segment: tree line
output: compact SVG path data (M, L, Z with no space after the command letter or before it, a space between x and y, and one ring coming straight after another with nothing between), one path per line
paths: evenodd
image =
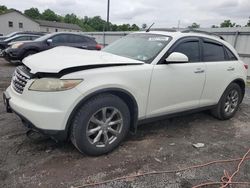
M241 25L235 23L230 20L225 20L219 25L212 25L211 28L222 28L237 27L250 27L250 16L249 19L246 24L246 25L241 26ZM198 24L194 22L195 23L191 23L193 24L187 27L191 29L200 28L200 24Z
M24 11L24 14L29 17L33 19L45 20L50 21L62 22L66 23L75 24L79 26L85 31L103 31L107 29L106 27L106 23L108 23L99 16L96 16L92 17L84 16L84 18L79 17L73 13L69 14L67 14L64 16L56 14L53 10L49 9L47 9L42 12L41 12L36 8L33 7ZM140 30L140 27L135 24L120 24L122 25L112 24L110 21L109 26L109 30L112 31L136 31ZM9 10L6 6L0 6L0 14L5 12Z
M84 16L84 18L80 17L79 17L73 13L69 14L67 14L64 16L56 14L53 10L49 9L47 9L42 12L41 12L36 8L33 7L24 11L24 14L29 17L33 19L37 19L51 21L61 22L74 24L78 25L85 31L104 31L108 28L106 28L107 22L100 17L101 16L96 16L92 17ZM120 24L122 25L112 24L110 21L109 26L109 31L136 31L141 30L139 26L135 24L129 25L131 24ZM213 25L210 27L215 28L217 28L222 27L220 28L229 27L243 27L240 25L235 23L230 20L224 20L221 24L217 25ZM194 23L187 27L191 29L200 28L200 24L194 22ZM9 10L6 6L0 6L0 14L5 12ZM246 24L245 27L250 27L250 16L249 19ZM148 26L144 23L141 27L142 29L146 29Z

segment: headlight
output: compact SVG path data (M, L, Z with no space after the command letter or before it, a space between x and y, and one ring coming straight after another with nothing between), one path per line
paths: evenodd
M16 43L12 45L11 48L15 49L21 47L19 46L23 45L23 43Z
M41 78L43 79L38 79L33 82L29 88L29 90L38 91L45 91L49 92L58 91L62 91L71 89L75 87L80 83L83 81L80 79L73 80L73 79L68 80L64 80L53 78Z

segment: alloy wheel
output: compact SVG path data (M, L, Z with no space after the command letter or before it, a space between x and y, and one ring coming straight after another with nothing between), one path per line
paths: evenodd
M113 107L103 107L93 114L88 123L86 132L88 139L89 142L97 147L106 147L111 144L117 139L120 134L123 127L123 118L120 111L117 109Z
M237 90L232 90L232 92L231 90L226 98L225 104L224 107L225 113L228 115L230 115L235 112L236 109L238 105L239 101L239 95Z

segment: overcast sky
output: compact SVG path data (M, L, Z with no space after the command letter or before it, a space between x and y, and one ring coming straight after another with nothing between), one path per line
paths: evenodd
M240 25L245 25L250 15L250 0L173 0L111 0L110 22L119 24L124 23L135 23L141 26L143 22L149 25L153 22L155 22L155 27L176 27L178 23L180 19L180 26L185 27L194 22L201 24L201 27L209 27L214 24L219 25L224 19L230 19ZM0 0L0 4L6 5L10 8L14 8L22 11L31 7L37 7L41 12L45 9L50 8L58 14L64 15L68 13L73 13L84 18L85 15L90 16L100 15L102 18L106 19L106 14L107 0Z

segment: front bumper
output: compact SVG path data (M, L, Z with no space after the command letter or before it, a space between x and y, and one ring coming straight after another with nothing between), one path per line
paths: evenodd
M4 99L6 107L6 112L13 112L17 114L22 120L25 126L50 136L58 140L65 140L68 135L68 131L67 126L70 115L81 96L77 90L73 89L67 91L57 92L40 92L30 91L26 88L22 95L14 91L11 85L4 93Z
M17 49L15 49L7 48L7 49L3 51L3 57L8 61L12 63L20 63L22 58L22 52Z

